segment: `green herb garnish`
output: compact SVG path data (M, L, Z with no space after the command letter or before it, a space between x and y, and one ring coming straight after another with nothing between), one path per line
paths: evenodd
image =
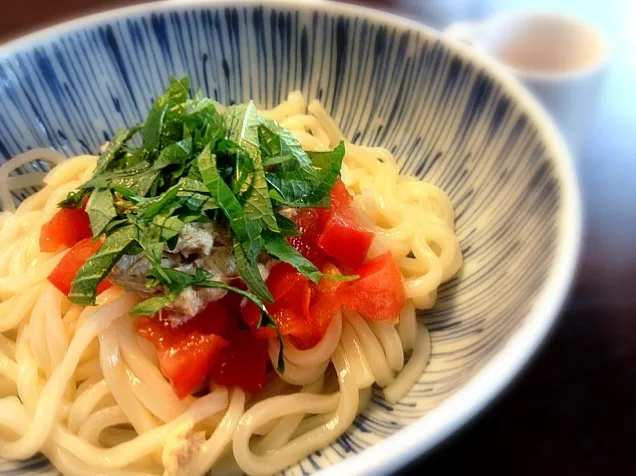
M198 93L190 99L188 78L173 78L166 92L155 101L145 123L117 133L99 159L93 177L60 203L60 207L77 207L90 195L86 207L95 239L105 236L103 245L77 273L69 297L73 302L84 305L94 305L97 286L124 254L143 254L152 265L145 285L157 294L143 301L133 309L133 314L153 315L174 300L188 287L216 287L240 294L255 303L262 311L261 326L277 327L263 305L273 299L259 272L258 261L264 252L288 263L315 282L325 276L284 239L299 234L294 223L277 211L281 206L302 207L328 207L331 190L339 175L345 146L341 142L333 151L306 153L291 133L273 121L259 115L253 103L232 106L220 115L213 101ZM161 266L161 259L165 252L173 249L185 225L194 222L213 223L229 231L238 272L250 289L245 291L212 279L208 272L199 267L191 274ZM352 279L327 275L335 279Z

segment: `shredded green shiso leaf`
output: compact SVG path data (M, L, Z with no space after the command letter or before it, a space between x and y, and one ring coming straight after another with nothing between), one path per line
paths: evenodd
M92 178L60 203L61 207L77 207L90 195L86 207L94 238L105 237L103 245L81 268L74 279L69 297L73 303L94 306L98 284L124 254L144 254L151 264L146 286L150 289L162 289L163 293L146 299L133 309L134 314L153 315L176 298L187 287L217 287L238 293L253 301L262 311L261 325L276 327L263 304L274 301L258 270L257 258L263 251L291 265L315 283L324 275L284 239L298 234L294 223L276 211L281 207L329 207L330 192L339 175L344 153L344 142L327 152L305 152L293 135L274 121L259 115L253 102L229 107L220 114L215 102L199 93L191 97L188 77L181 79L173 78L165 93L156 100L144 124L119 131L100 156ZM249 288L247 292L211 279L208 272L198 267L193 275L161 266L163 251L174 249L184 225L192 222L211 222L230 229L238 272Z

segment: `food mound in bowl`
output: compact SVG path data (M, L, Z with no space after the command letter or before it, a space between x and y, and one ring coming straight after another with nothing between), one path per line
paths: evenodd
M14 279L17 286L0 297L17 303L17 320L1 337L32 357L20 360L14 378L42 367L40 399L32 402L22 394L23 384L16 385L15 399L4 400L5 410L15 412L17 440L6 446L3 455L20 459L39 449L64 471L69 444L83 450L75 456L91 471L125 468L168 474L199 474L224 464L235 464L248 474L275 473L342 436L369 401L373 384L381 388L390 403L401 399L425 370L431 348L427 329L415 319L415 310L433 307L438 286L452 277L462 265L450 199L434 185L402 174L389 150L350 144L318 101L307 103L298 91L274 109L258 111L253 102L226 107L198 93L191 97L188 78L176 79L154 103L143 124L116 133L98 157L80 156L59 162L43 179L43 188L15 209L12 198L4 196L3 227L15 227L10 247L0 246L0 262L10 253L28 253L35 265L27 274L9 269L4 278ZM2 165L5 171L44 157L35 149ZM398 245L386 235L398 231L408 238ZM37 442L32 432L50 428Z

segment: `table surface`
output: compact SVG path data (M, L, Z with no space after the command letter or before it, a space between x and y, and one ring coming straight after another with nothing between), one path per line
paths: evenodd
M414 462L408 469L427 474L465 472L478 469L513 474L636 474L636 460L632 453L636 424L636 194L636 58L632 53L636 47L636 29L632 23L636 18L636 1L623 0L372 0L364 4L411 17L440 28L456 20L477 19L501 11L529 8L545 8L573 14L595 26L609 38L613 54L593 126L577 159L577 166L583 193L585 217L584 247L576 283L560 320L549 340L527 369L498 401L460 432L427 456ZM130 0L3 0L13 4L0 15L0 42L38 28L84 14L134 2Z

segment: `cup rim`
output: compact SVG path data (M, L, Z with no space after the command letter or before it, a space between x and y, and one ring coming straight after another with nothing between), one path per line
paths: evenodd
M548 72L529 69L523 69L511 66L494 58L497 62L514 75L524 80L530 80L546 82L563 82L580 79L597 73L605 68L610 60L612 51L608 40L598 29L585 21L568 14L554 11L539 9L526 9L517 11L505 11L475 22L470 22L477 30L500 23L506 23L532 19L555 20L568 25L574 26L596 42L599 48L598 60L584 66L563 71ZM472 46L484 54L493 56L489 50L480 46L480 42L475 42Z
M421 418L364 451L349 457L320 471L322 475L357 474L396 470L436 446L471 420L493 402L520 374L540 348L553 328L573 281L581 246L582 219L581 196L572 158L553 122L540 104L502 64L482 54L477 54L474 49L457 41L448 41L441 32L416 21L383 11L361 6L321 0L306 0L300 3L295 0L268 0L265 6L295 8L301 10L315 8L327 13L351 16L362 15L371 20L405 30L414 31L441 42L463 60L485 69L505 87L534 121L550 154L563 191L562 208L559 218L557 250L542 290L535 299L534 306L498 351L466 382L444 401ZM263 6L263 0L164 0L159 2L134 5L85 16L42 29L0 45L0 60L21 51L71 32L129 16L188 8L202 8L221 5L232 6Z

